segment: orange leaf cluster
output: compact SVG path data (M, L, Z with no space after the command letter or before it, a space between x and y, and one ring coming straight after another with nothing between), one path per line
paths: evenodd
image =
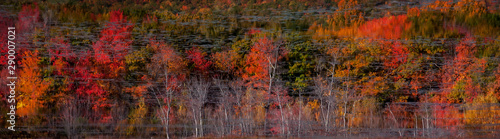
M44 103L41 99L45 92L49 87L49 82L42 79L41 75L41 71L38 65L40 59L38 56L38 51L30 52L32 51L26 51L23 55L24 58L21 61L22 65L19 65L23 68L20 70L18 84L19 86L15 88L20 92L21 92L18 99L17 108L20 116L30 115L36 113L38 108Z
M274 45L272 40L265 37L258 40L251 49L250 53L246 56L246 66L245 71L247 72L242 75L245 80L249 81L249 86L253 85L255 87L265 87L266 85L265 81L269 80L270 77L269 72L271 64L278 61L286 55L286 51L281 49Z
M407 22L407 16L405 15L398 15L400 16L395 16L385 17L378 19L367 21L366 23L359 27L359 32L361 36L376 39L388 39L393 40L400 39L403 32L405 30L409 29L411 23Z

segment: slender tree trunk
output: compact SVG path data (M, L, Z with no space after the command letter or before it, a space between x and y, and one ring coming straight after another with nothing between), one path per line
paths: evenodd
M327 102L327 106L326 117L324 121L325 125L325 129L328 133L329 131L329 120L330 108L330 104L331 106L330 102Z
M356 115L356 105L357 101L354 101L352 108L352 113L351 111L352 117L350 121L349 119L349 127L348 125L349 131L350 136L352 132L351 129L353 122L352 124L352 119L353 121Z
M242 100L238 99L237 102L239 113L240 114L236 117L238 118L237 121L239 122L241 133L240 131L240 136L243 136L245 130L244 129L243 120L243 116L242 116L243 114L241 109L242 109L240 101Z
M299 110L298 125L298 131L297 136L300 137L301 125L301 116L302 108L301 110L302 104L300 104L299 106ZM301 103L302 101L301 94L301 90L299 90L299 99Z
M201 137L205 136L203 134L203 126L202 111L200 107L199 113L198 117L199 116L200 133L200 137Z
M213 79L217 82L216 83L218 86L221 93L221 95L223 98L222 102L224 103L222 105L224 113L224 117L222 125L222 136L223 136L227 133L228 135L231 130L231 124L228 123L230 122L228 118L227 107L230 105L228 101L229 97L228 96L222 87L223 87L221 80L217 80ZM225 125L228 125L229 129L226 129Z
M152 93L154 94L158 104L160 105L160 110L162 114L161 114L162 116L160 118L162 122L163 123L165 124L167 123L165 115L166 115L165 112L164 108L162 106L161 102L159 100L157 94L156 96L156 92ZM167 137L168 138L169 138L168 133L168 127L167 125L165 126L165 130Z
M281 101L279 93L278 93L277 97L279 106L280 108L281 123L281 125L280 123L281 127L282 133L285 133L284 122L283 110Z
M230 130L231 125L228 119L227 109L225 105L224 107L224 114L225 118L224 123L225 125L223 125L223 135L227 134L226 133L227 131L228 135ZM225 124L226 125L230 126L229 127L229 129L226 129Z
M350 68L348 68L347 78L348 77L346 80L347 84L346 90L347 90L344 95L344 110L343 117L344 125L344 129L346 129L346 116L347 110L348 96L350 93L349 86L350 88L349 84L350 86L349 80ZM345 132L345 135L347 135L347 132ZM349 61L348 64L349 66Z
M169 115L171 107L170 103L172 92L171 93L168 87L168 70L169 69L165 68L165 87L167 95L167 111L166 115L167 115L165 119L166 119L166 125L165 127L167 139L169 139L169 117L170 117Z
M195 129L195 137L199 137L198 134L199 136L198 132L199 134L198 129L198 119L196 115L197 115L197 111L196 113L195 108L192 108L193 114L193 119L195 123L195 127L194 125Z
M170 115L169 117L170 109L170 99L166 100L169 101L166 103L168 103L167 105L168 109L167 107L167 112L166 116L167 115L165 119L166 126L165 127L167 139L171 138L169 136L169 119Z
M344 106L343 121L343 126L345 130L346 128L346 120L347 106L347 101L344 101Z
M276 51L275 49L275 60L277 61L271 61L270 57L268 57L268 59L269 65L271 69L269 69L270 75L268 90L268 94L271 94L272 90L272 83L275 76L277 66L277 62L279 51L279 46ZM280 123L282 132L284 135L285 131L284 122L283 109L282 105L279 91L277 91L276 94L277 94L278 104L280 108L281 124Z
M421 119L422 127L422 136L425 136L425 129L424 118Z
M401 130L399 126L399 124L394 115L392 111L390 106L388 107L389 109L389 111L392 117L392 118L396 125L396 128L398 128L398 132L401 138L403 136L403 132Z
M415 120L414 133L414 137L416 137L418 127L417 129L417 127L418 121L416 112L414 112Z
M167 104L168 109L167 107L166 125L165 127L167 139L171 138L169 136L169 117L170 117L169 115L171 110L171 106L170 101L171 95L169 95L169 97L167 101L168 101Z
M336 60L336 57L334 60L334 63L332 63L332 71L330 85L328 86L329 88L329 93L327 97L328 97L328 106L327 115L326 126L327 130L325 131L329 132L329 117L331 105L333 105L334 102L332 102L332 96L333 98L335 97L333 93L332 94L332 90L336 87L334 87L334 79L336 78L334 78L336 63L335 64ZM334 122L336 121L334 120L333 120Z

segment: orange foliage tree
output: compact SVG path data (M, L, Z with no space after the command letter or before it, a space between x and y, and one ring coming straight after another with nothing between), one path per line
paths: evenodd
M246 60L245 72L242 76L247 82L248 80L247 86L249 87L264 88L269 87L268 83L271 78L273 78L271 73L273 64L275 64L286 55L287 51L284 49L279 47L271 40L265 37L258 40L251 49L249 54L247 55Z
M237 63L239 58L238 53L233 50L226 50L228 51L217 52L212 55L211 58L213 62L215 67L216 67L223 72L230 73L234 73L235 68L238 66Z
M19 83L17 88L20 93L18 100L17 108L20 116L23 116L35 114L40 107L43 106L43 102L42 97L49 86L50 82L42 79L41 70L39 66L40 59L38 56L38 51L30 52L32 51L26 51L23 55L24 58L20 61L20 65L22 68L19 73Z
M286 56L287 52L284 48L280 47L280 44L274 44L274 41L265 37L261 38L254 44L246 58L246 64L245 69L246 73L243 73L242 78L247 81L246 85L248 89L253 90L255 89L255 94L247 94L247 96L251 96L255 95L257 96L255 105L263 107L266 103L266 101L270 100L276 96L280 111L281 121L281 131L284 132L285 128L283 124L284 120L283 109L284 100L282 97L284 91L279 89L280 88L272 85L276 84L278 61Z
M411 23L407 21L407 16L405 15L401 15L397 16L393 16L385 17L379 19L375 19L367 22L359 27L359 33L361 36L370 38L375 39L383 39L396 40L401 38L403 32L411 27Z
M473 80L473 78L480 78L486 67L486 60L477 58L474 55L476 49L475 38L468 36L461 40L459 44L455 48L455 55L453 60L448 60L442 69L442 80L443 92L444 98L439 99L439 96L436 101L441 102L459 103L462 102L471 102L475 97L481 90L478 82Z
M359 4L357 0L336 0L337 8L333 14L328 16L327 20L327 24L324 25L317 22L314 22L309 28L310 31L314 31L313 39L319 40L330 39L336 37L351 37L356 36L358 30L358 26L362 24L364 21L363 13L359 10Z
M450 12L452 8L453 4L453 1L449 0L445 1L446 0L437 0L432 3L430 3L426 6L421 8L423 12L424 11L438 11L443 12L447 13L445 12Z

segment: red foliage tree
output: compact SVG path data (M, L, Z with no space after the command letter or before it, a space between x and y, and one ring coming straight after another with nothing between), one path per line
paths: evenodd
M472 80L473 76L479 77L478 74L484 73L485 68L486 64L486 60L477 58L474 56L475 50L476 52L475 38L469 36L465 36L455 48L455 55L452 60L448 60L442 70L443 74L442 75L443 96L441 96L441 99L435 101L444 102L457 103L462 101L471 102L475 97L481 90L478 83L477 83Z
M463 114L461 114L457 108L451 105L443 105L445 106L439 105L435 105L437 106L433 106L433 117L435 118L434 122L435 126L439 127L440 128L447 129L452 132L454 132L456 131L458 127L462 125Z
M109 117L109 113L105 110L111 105L107 103L108 92L103 88L103 84L99 82L99 79L102 79L103 75L98 72L98 67L94 67L93 64L94 63L91 58L91 51L86 51L88 52L81 53L77 62L74 67L75 71L71 74L72 80L76 81L72 85L71 83L70 88L75 89L76 95L80 100L83 106L92 108L89 112L84 107L82 111L84 116L88 117L90 122L107 122L103 117Z
M78 98L79 103L82 107L78 110L82 112L82 116L87 117L90 122L107 122L104 117L110 118L109 114L106 110L110 105L108 101L108 91L105 90L103 82L99 81L105 77L105 75L99 71L103 68L95 65L95 59L91 56L94 54L90 51L79 52L78 57L73 49L71 49L71 45L66 42L63 37L51 38L49 47L47 49L49 56L49 60L53 69L53 75L61 76L66 78L60 80L63 82L62 86L56 91L74 91L74 94L69 94L69 97ZM67 70L69 69L75 69L73 70Z
M56 37L56 38L51 39L51 41L53 45L48 48L48 52L50 57L50 61L52 61L52 65L54 68L55 75L70 75L69 70L64 69L69 67L70 66L68 62L76 62L76 54L71 49L71 45L64 41L64 38L60 37Z
M110 14L110 19L109 23L105 27L105 29L101 31L101 37L97 42L92 45L94 52L94 56L96 63L103 67L101 71L106 76L110 78L118 77L120 72L123 72L125 68L124 58L128 53L130 49L131 39L130 40L131 35L130 32L132 28L131 24L127 22L126 18L121 11L111 11Z
M256 89L256 91L251 93L258 95L256 106L260 105L265 104L269 101L277 102L278 108L280 110L280 114L279 114L281 118L280 122L281 132L285 132L285 120L283 111L284 107L282 106L286 105L286 90L275 84L276 76L277 75L276 71L278 67L278 61L287 55L287 51L281 48L279 44L274 44L274 42L266 37L265 37L258 40L251 49L250 53L246 56L246 65L245 69L246 73L243 73L243 79L247 82L246 86L250 89Z
M361 36L367 37L375 39L387 39L396 40L400 38L404 30L410 29L409 28L411 24L411 23L407 22L407 16L405 15L401 15L397 16L393 16L385 17L379 19L375 19L367 22L359 27L359 32Z
M211 66L212 62L206 59L207 55L207 53L203 52L200 48L194 47L192 48L186 52L187 54L187 59L189 59L194 65L195 71L201 73L205 75L208 74L210 66Z
M18 13L18 17L17 28L18 31L24 33L28 33L32 32L33 29L39 20L39 16L40 12L39 11L38 5L36 2L33 6L29 5L25 5L22 7L22 11Z
M91 111L84 111L84 115L88 116L91 122L108 122L112 119L108 108L111 106L108 99L113 87L118 88L105 80L108 79L120 80L121 75L125 70L125 57L128 53L131 44L130 33L132 26L126 19L126 18L121 11L112 11L110 14L110 20L101 32L100 38L92 46L92 50L81 53L76 57L75 53L70 49L70 45L64 42L60 37L53 40L56 45L56 49L49 49L49 53L54 66L56 69L57 74L66 74L67 71L61 70L65 65L75 69L75 72L67 73L75 83L70 84L69 88L74 89L77 97L88 101L82 102L87 107L92 107ZM73 67L68 63L74 63Z
M387 54L385 54L389 57L385 59L384 64L388 69L394 69L407 62L408 52L409 52L407 48L398 41L391 43L385 41L381 41L384 47L385 46L389 46L381 48L384 49Z

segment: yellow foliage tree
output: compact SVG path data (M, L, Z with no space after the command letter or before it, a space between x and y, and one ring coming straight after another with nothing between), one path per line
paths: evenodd
M450 12L453 4L453 1L449 0L445 1L446 0L438 0L434 1L434 3L430 3L426 6L422 7L422 11L435 11L446 12L444 13Z
M457 10L455 11L460 14L464 14L468 17L478 16L487 12L487 8L485 3L484 1L470 0L462 0L452 7Z
M354 105L353 108L356 111L353 111L353 116L350 123L352 127L368 127L376 125L378 124L374 124L379 121L379 117L376 115L378 106L376 98L372 97L368 97L357 102L357 105Z
M336 28L338 28L350 26L354 25L355 26L360 24L364 20L360 10L358 10L359 6L357 0L338 0L337 3L337 8L334 14L328 18L327 22L329 23L331 27Z
M129 114L129 125L127 128L127 135L131 135L135 133L135 132L140 129L134 126L140 125L143 125L146 118L147 110L148 109L144 102L144 98L139 99L139 103L135 109Z
M467 109L465 112L465 122L469 127L477 129L478 128L486 130L496 130L500 129L500 106L498 105L498 101L496 97L495 97L493 93L489 93L486 95L480 95L475 98L472 103L467 104ZM492 126L483 126L485 125L494 125ZM480 125L482 126L477 126Z

